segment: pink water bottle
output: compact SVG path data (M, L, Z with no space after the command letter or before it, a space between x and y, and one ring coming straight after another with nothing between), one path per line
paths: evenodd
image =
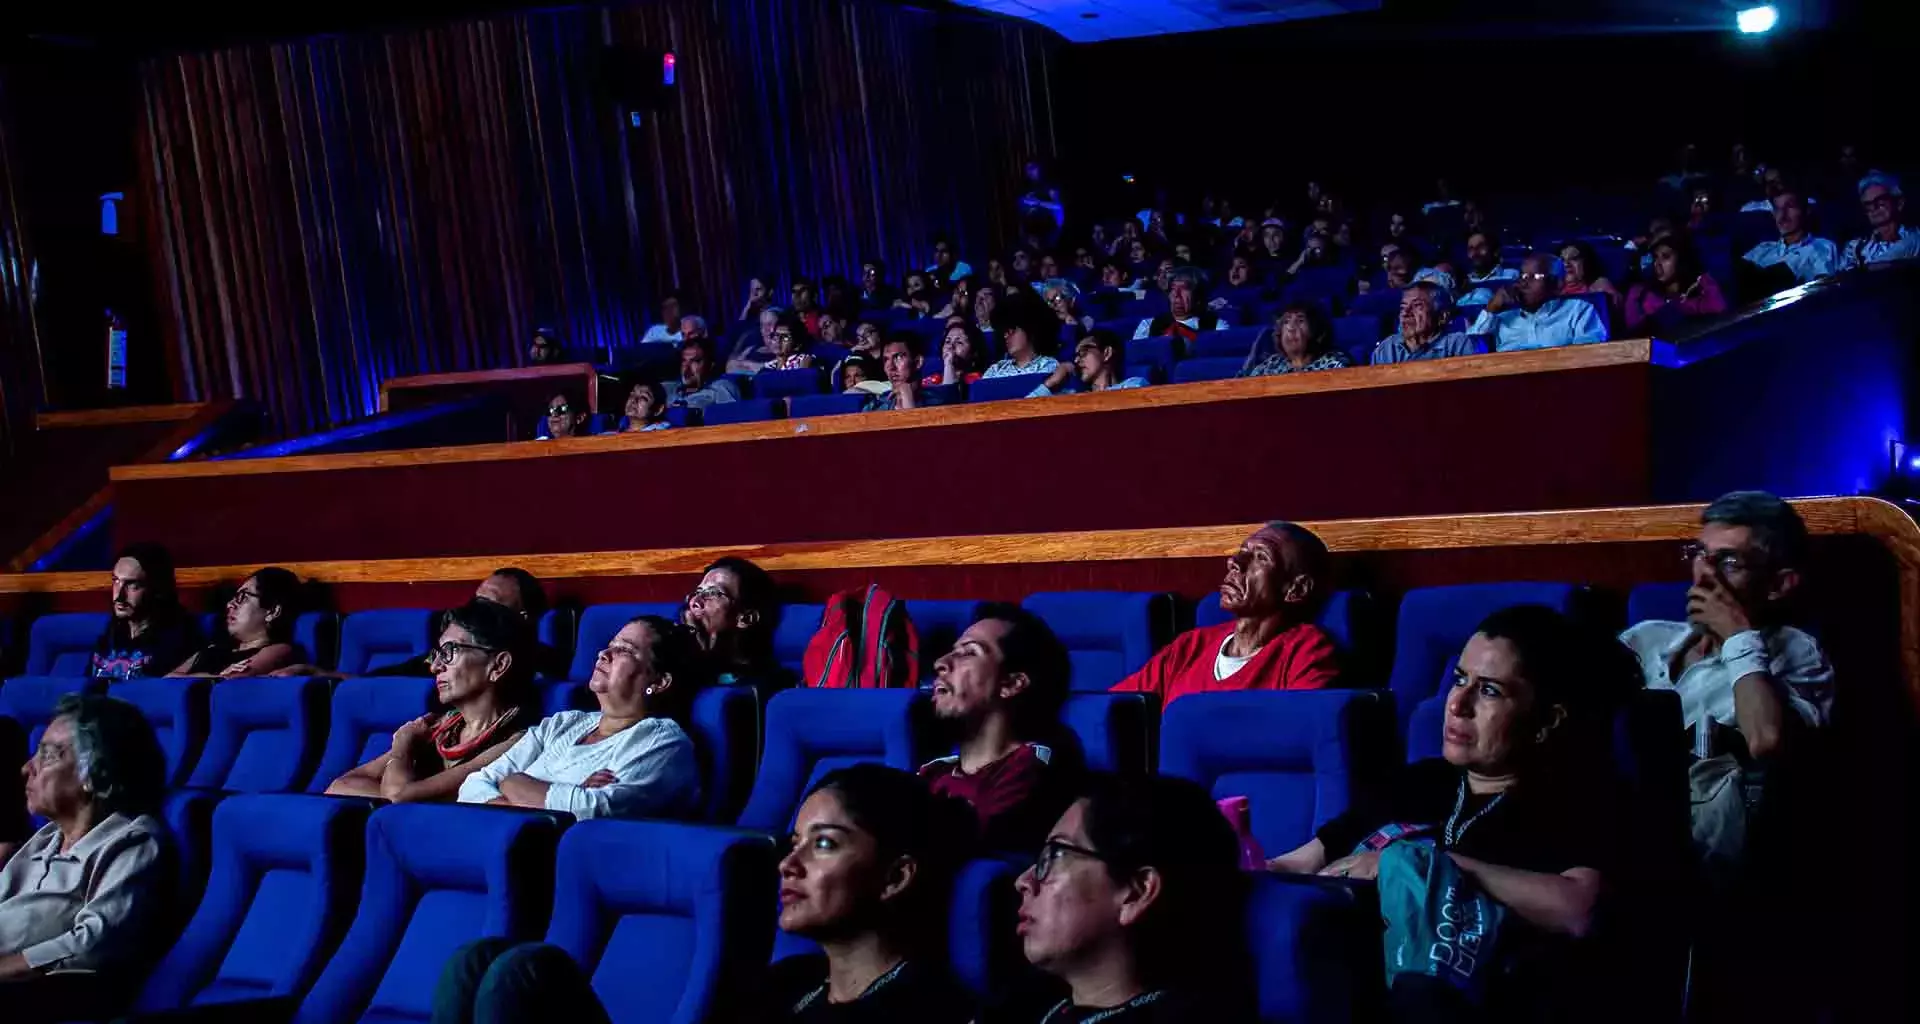
M1247 796L1235 796L1217 800L1217 806L1232 826L1239 838L1241 853L1241 866L1243 870L1256 871L1265 869L1266 859L1261 846L1251 832L1250 819L1250 802Z

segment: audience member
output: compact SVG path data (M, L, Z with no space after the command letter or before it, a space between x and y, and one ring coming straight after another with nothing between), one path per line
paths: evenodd
M1772 212L1780 236L1778 240L1759 243L1742 256L1745 261L1758 269L1785 264L1797 282L1804 282L1833 273L1839 265L1839 249L1831 240L1813 236L1808 228L1808 205L1797 189L1787 188L1772 198Z
M1192 266L1167 270L1165 287L1169 306L1168 312L1141 321L1132 336L1136 339L1161 336L1173 336L1190 343L1199 332L1217 330L1221 325L1219 318L1204 307L1204 275Z
M122 550L111 571L111 617L91 656L88 674L91 678L118 681L160 675L181 662L201 645L195 627L178 602L173 561L166 548L153 544L133 544Z
M668 406L664 388L660 383L652 381L642 381L635 384L629 393L623 411L622 432L647 432L669 429L671 424L666 417Z
M948 977L940 956L951 876L963 846L964 818L948 801L933 797L911 773L867 762L831 771L810 789L796 816L787 854L779 864L779 928L817 943L822 952L783 958L770 966L762 980L746 989L716 993L721 1009L714 1019L749 1024L881 1024L886 1021L962 1024L972 1019L973 1000ZM559 947L494 938L465 945L445 966L434 1000L434 1020L602 1022L611 1019L585 974L569 955Z
M793 320L799 323L795 331L796 335L812 335L817 333L820 311L813 282L805 278L796 278L790 287L791 308L782 320Z
M1079 307L1079 289L1071 282L1064 279L1054 278L1045 281L1041 291L1043 300L1061 322L1060 339L1063 344L1079 341L1094 329L1094 319L1082 313Z
M772 283L772 278L766 275L756 275L749 278L747 299L736 319L740 321L752 321L757 319L761 313L772 306L775 289Z
M1412 283L1402 292L1397 332L1382 340L1374 349L1371 359L1374 366L1458 356L1487 354L1485 342L1464 332L1449 329L1450 301L1445 290L1430 280Z
M973 318L972 297L976 282L970 275L956 280L950 292L947 304L934 314L935 318L944 320L955 317L969 319Z
M1052 747L1043 742L1060 732L1059 711L1066 698L1071 667L1067 651L1044 620L1015 604L988 604L979 609L976 620L936 662L930 703L935 719L948 728L957 753L925 764L919 771L936 795L962 799L978 818L980 844L992 851L1028 851L1036 848L1069 800Z
M1329 559L1325 544L1309 530L1291 522L1273 521L1250 536L1230 558L1220 590L1220 607L1234 618L1218 625L1194 628L1177 637L1134 674L1113 687L1114 692L1146 692L1160 696L1163 705L1189 693L1257 689L1288 690L1319 689L1334 685L1339 677L1338 657L1331 637L1312 621L1326 596Z
M696 810L701 786L693 743L678 720L701 686L701 654L691 629L655 616L641 616L627 623L599 654L588 686L600 706L598 711L564 711L541 720L501 755L460 782L458 801L568 812L581 820L598 817L678 817Z
M1099 328L1079 339L1075 345L1073 363L1077 376L1086 391L1096 391L1148 387L1149 381L1141 376L1124 376L1126 343L1118 334Z
M1446 698L1440 757L1398 768L1380 800L1364 800L1319 828L1311 841L1268 862L1272 871L1375 880L1384 851L1396 843L1425 842L1486 896L1504 906L1518 934L1503 930L1498 947L1484 953L1499 958L1484 1007L1468 1006L1463 990L1444 980L1421 986L1402 981L1387 994L1394 1020L1563 1020L1580 996L1562 982L1583 958L1583 948L1570 944L1592 931L1605 883L1615 877L1619 827L1616 793L1593 764L1618 697L1604 671L1616 662L1558 612L1539 606L1518 606L1495 613L1482 622L1456 661Z
M1563 295L1597 293L1607 295L1610 315L1617 315L1625 297L1605 274L1604 265L1593 245L1583 239L1565 243L1560 252L1563 268L1559 293Z
M1744 805L1730 809L1713 798L1739 765L1765 765L1790 746L1795 730L1821 727L1828 722L1834 694L1834 671L1815 637L1788 624L1788 609L1800 585L1807 544L1807 528L1791 505L1766 492L1744 491L1725 494L1704 509L1697 538L1682 549L1692 577L1685 622L1649 621L1633 625L1620 638L1638 657L1647 687L1677 691L1697 760L1694 776L1695 845L1708 852L1725 846L1730 815L1744 816ZM1729 788L1731 800L1743 788L1736 777Z
M1044 376L1042 384L1050 392L1058 390L1068 379L1070 370L1053 357L1041 354L1040 346L1056 346L1058 337L1057 318L1035 299L1024 296L1001 303L996 309L994 323L1007 355L986 369L982 375L984 379L1026 375Z
M682 339L681 325L682 317L682 297L677 290L670 290L662 294L659 305L660 321L650 326L641 339L641 343L665 343L678 344Z
M925 386L937 386L945 384L970 384L980 379L987 343L972 323L954 322L947 327L942 341L940 370L922 377L921 383Z
M303 587L297 575L281 567L267 567L256 571L243 582L226 605L225 632L168 674L175 677L194 676L212 678L265 676L298 660L291 639Z
M842 345L846 336L846 319L831 305L821 311L818 321L817 341L823 344Z
M881 357L882 339L882 331L878 323L868 320L860 320L854 328L852 335L851 353L869 357L876 361Z
M326 790L327 795L378 798L393 802L453 802L466 778L497 759L540 718L540 707L533 685L532 633L527 623L505 605L477 599L448 614L437 645L430 654L439 711L410 720L394 731L389 751L331 781Z
M1868 234L1849 242L1843 250L1839 269L1847 270L1873 263L1920 258L1920 232L1903 225L1904 198L1899 179L1889 174L1874 172L1862 178L1858 185L1858 196L1870 229Z
M1054 826L1033 863L1015 882L1021 897L1019 917L1023 954L1047 979L980 1016L981 1024L1059 1024L1064 1021L1146 1024L1253 1020L1250 965L1243 950L1245 879L1241 872L1238 838L1207 792L1191 781L1161 775L1130 779L1096 775Z
M814 366L814 357L806 348L809 330L797 316L790 314L782 318L775 327L770 340L770 355L759 372L805 369Z
M1270 335L1273 353L1260 361L1242 369L1240 376L1251 377L1344 368L1353 365L1351 355L1333 346L1332 327L1320 306L1310 302L1292 302L1275 316ZM1254 351L1262 351L1263 339L1255 338Z
M990 283L983 283L976 288L973 301L974 309L974 324L984 337L993 335L992 317L998 303L999 287ZM984 349L982 355L984 360Z
M702 578L685 599L682 618L704 656L703 677L721 686L751 685L764 699L788 683L789 674L778 665L773 656L772 635L779 616L778 591L770 574L751 560L729 556L714 561L703 570Z
M931 317L939 297L928 274L914 271L905 278L903 296L895 301L894 307L912 311L919 318Z
M62 698L23 773L27 809L48 821L0 868L0 989L7 1021L44 1022L110 1018L161 950L170 916L169 894L175 887L167 849L167 829L158 819L166 778L165 755L142 711L112 697L75 694Z
M887 282L887 267L884 261L876 257L870 257L862 261L861 267L859 301L862 309L882 310L892 307L899 292Z
M680 380L666 382L664 387L668 405L692 408L704 408L714 404L737 401L740 397L737 385L730 379L718 373L716 368L717 356L709 338L682 343L680 351L681 362Z
M532 631L547 611L548 599L538 577L518 567L503 567L495 570L477 585L472 600L492 603L508 609ZM402 677L421 678L435 676L435 649L429 649L395 663L367 670L361 675L373 677ZM535 644L530 649L536 670L557 677L565 675L567 661L560 651L542 644ZM307 664L288 666L270 674L277 677L308 676L335 680L346 678L346 674ZM441 623L450 615L449 611L441 613Z
M725 367L725 373L750 375L758 372L770 356L772 332L787 312L783 307L770 306L757 313L756 329L743 332L736 341ZM685 351L683 347L682 352L684 362Z
M1581 299L1560 298L1556 295L1563 271L1555 265L1555 258L1544 253L1533 253L1524 260L1515 287L1498 291L1469 329L1469 334L1489 336L1493 350L1499 352L1530 350L1605 341L1609 338L1608 326L1591 303Z
M1207 309L1219 316L1223 311L1250 308L1260 300L1264 288L1255 274L1252 262L1248 256L1236 254L1229 261L1226 287L1218 290L1207 304Z
M902 333L888 338L883 348L882 367L890 389L870 399L863 410L868 412L918 408L947 404L943 392L929 390L922 376L923 359L918 336Z
M544 421L545 435L540 439L556 439L583 436L591 432L588 428L592 414L578 395L568 391L554 392L548 401Z
M863 354L856 353L849 356L833 369L832 391L843 394L876 395L889 388L878 360Z
M1705 270L1697 250L1686 234L1676 233L1652 242L1652 281L1635 284L1629 291L1624 312L1627 330L1635 330L1648 321L1655 320L1658 326L1665 326L1671 319L1716 314L1729 308L1718 284Z
M926 273L934 276L941 286L949 286L956 281L973 273L972 268L967 264L959 260L956 245L950 237L945 235L936 235L933 240L932 249L934 260L933 264L925 268Z
M1500 282L1512 281L1520 277L1521 272L1500 264L1500 244L1486 231L1476 231L1468 236L1467 247L1469 270L1466 282L1467 293L1459 298L1459 305L1490 305Z
M527 357L529 366L540 366L556 364L564 361L564 353L553 330L546 327L535 328L532 340L529 345Z
M683 343L688 340L696 340L710 337L708 325L704 318L697 315L684 315L679 322L679 341Z

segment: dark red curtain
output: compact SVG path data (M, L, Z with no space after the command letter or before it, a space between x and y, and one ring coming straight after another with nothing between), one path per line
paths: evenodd
M33 303L35 254L25 217L23 197L16 166L17 134L14 129L13 106L18 100L12 75L0 71L0 467L7 466L22 438L33 429L33 413L42 403L41 353Z
M665 0L616 9L547 11L392 34L327 38L160 59L143 68L142 183L164 329L176 337L179 395L262 399L289 435L324 428L370 413L384 377L516 364L533 325L553 324L575 345L632 345L647 326L660 290L680 285L721 331L738 311L747 275L851 274L870 252L899 267L928 259L931 233L950 230L974 253L1012 236L1022 161L1055 151L1049 80L1052 38L1031 27L860 0ZM660 52L677 54L678 87L635 128L610 82L654 78Z

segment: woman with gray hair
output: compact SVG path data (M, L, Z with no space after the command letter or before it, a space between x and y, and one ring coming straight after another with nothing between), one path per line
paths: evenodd
M134 705L105 696L73 695L64 698L23 771L27 809L49 820L0 870L0 994L8 1021L68 1020L112 1012L111 1000L127 993L139 969L155 952L153 926L164 920L165 829L155 817L163 794L166 760L149 723Z

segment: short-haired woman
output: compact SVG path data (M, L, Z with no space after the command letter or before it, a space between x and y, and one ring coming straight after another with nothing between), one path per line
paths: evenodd
M1096 775L1053 827L1034 862L1018 879L1020 935L1025 958L1052 982L1018 995L980 1019L993 1024L1054 1024L1111 1020L1120 1023L1249 1020L1251 988L1242 925L1245 880L1239 869L1239 840L1209 794L1191 781L1159 776L1126 779Z
M27 809L49 820L0 870L0 988L6 1021L56 1021L110 1016L156 953L168 907L164 828L157 820L166 775L164 753L142 712L131 704L105 696L71 695L61 700L24 772Z
M227 678L265 675L294 663L297 656L291 641L303 586L297 575L281 567L265 567L254 573L238 588L226 606L224 635L200 650L169 674L175 677Z
M627 623L599 654L588 686L600 705L597 711L563 711L536 724L502 755L464 780L459 787L459 801L562 811L578 817L682 817L697 809L700 790L698 767L691 739L679 721L701 684L700 652L688 628L655 616L640 616Z
M1263 342L1273 347L1273 354L1243 370L1240 376L1251 377L1344 368L1353 366L1353 360L1347 353L1333 347L1331 324L1326 315L1316 303L1295 302L1288 305L1276 315L1270 333L1255 340L1255 352L1261 350Z
M438 714L425 714L398 727L388 752L336 778L325 790L328 795L382 798L394 802L454 801L465 779L503 755L539 719L539 707L532 686L532 642L526 622L503 605L478 599L448 613L439 641L430 656L438 703L446 709Z

